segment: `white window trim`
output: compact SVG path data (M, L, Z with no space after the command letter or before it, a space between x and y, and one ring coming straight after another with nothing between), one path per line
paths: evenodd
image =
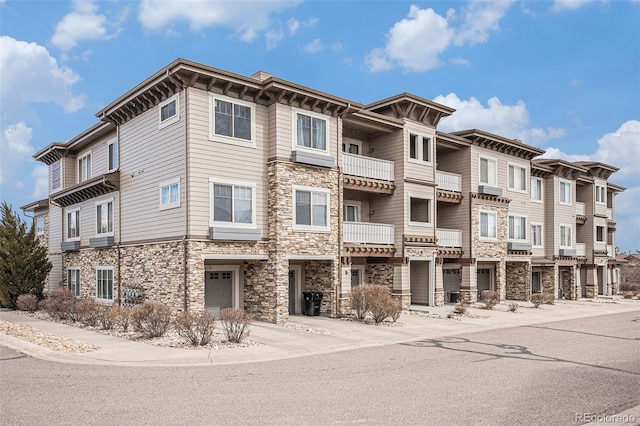
M158 210L161 211L181 207L181 190L180 179L181 178L177 177L160 183L158 191L159 191L159 206ZM162 204L162 191L164 187L170 186L175 184L179 185L178 186L178 202L170 202L166 204Z
M323 188L294 185L292 187L292 215L293 219L292 226L292 230L298 232L317 232L326 233L330 232L331 220L330 222L331 214L330 216L331 208L331 195L330 190ZM297 219L296 196L297 191L323 193L327 195L327 199L326 214L327 222L326 226L304 225L300 225L296 224ZM313 218L313 212L311 212L312 216Z
M62 188L63 184L63 160L59 160L51 164L52 167L56 162L59 166L60 179L59 180L59 185L55 187L53 185L53 178L52 180L53 174L53 168L51 168L51 177L52 183L51 181L52 186L51 189L54 193L57 189Z
M82 234L81 228L82 229L81 225L82 217L81 209L79 207L65 210L64 215L64 228L63 233L65 237L64 241L70 242L75 241L80 241ZM69 214L73 213L78 211L78 225L77 223L78 231L78 236L69 238L68 235L68 230Z
M78 266L70 266L68 267L67 268L67 283L66 288L72 291L70 288L69 273L69 271L78 271L78 293L80 294L73 294L77 297L75 298L80 298L82 293L81 290L81 283L82 281L81 276L81 272L80 274L81 268Z
M537 245L533 244L535 243L533 236L533 234L531 231L531 236L532 248L543 248L544 246L544 224L540 222L531 222L529 225L530 228L534 226L539 226L540 228L540 240L542 244L541 245Z
M508 162L507 167L507 187L508 191L520 193L525 194L527 193L527 181L530 176L528 172L528 167L522 165L517 163ZM523 169L525 172L524 180L523 181L525 188L524 190L517 188L511 186L511 182L509 182L509 167L519 168L517 169ZM515 174L515 168L514 171Z
M219 226L218 227L232 228L257 229L257 212L256 203L257 197L256 190L257 186L256 182L226 179L210 177L209 180L209 195L210 199L209 204L209 227ZM222 221L214 221L214 184L249 187L252 188L252 214L251 223L241 223Z
M569 180L563 179L559 179L558 188L558 203L562 205L572 206L573 202L573 182ZM569 193L570 200L569 202L563 201L561 200L560 195L562 192L562 184L569 185L570 190Z
M606 197L607 199L606 187L598 184L599 185L595 185L595 192L596 190L595 199L595 203L597 204L606 205ZM601 191L603 194L603 199L598 201L599 195Z
M205 265L205 272L225 272L232 271L232 279L233 291L232 302L233 308L240 308L240 265Z
M341 152L346 153L352 155L358 155L362 156L363 154L363 144L361 140L349 138L347 137L343 137L342 139L342 143L346 149ZM349 153L348 148L347 145L357 145L359 153L355 154Z
M34 218L34 221L35 235L39 236L45 234L45 220L44 216L38 216ZM42 220L42 230L39 230L38 225L38 221L41 220Z
M407 193L407 202L408 222L409 226L426 227L433 227L434 221L434 204L433 197L425 195L413 193ZM428 214L429 220L428 222L423 222L411 221L411 198L426 200L430 200L429 206L429 210Z
M574 237L573 226L570 224L560 223L559 226L559 235L558 233L559 241L559 247L562 248L573 248L573 241ZM564 227L570 229L571 237L571 245L563 245L562 238L562 233L561 229Z
M496 211L488 210L479 210L478 215L479 213L478 232L478 236L480 241L498 241L498 214ZM494 237L482 236L481 233L481 220L480 216L484 213L490 215L495 216L495 232L496 236Z
M406 135L407 145L407 161L411 163L419 164L424 165L433 165L434 151L434 143L435 135L429 135L428 133L416 129L408 128ZM421 138L426 138L430 139L429 148L429 155L430 161L425 161L421 159L424 158L423 148L423 144L419 142L417 149L417 158L415 159L410 157L410 152L411 136L412 134L416 135Z
M109 162L110 158L109 157L111 149L109 148L114 145L115 145L116 161L115 167L109 169L108 171L111 172L117 170L119 167L119 149L118 140L114 139L107 144L107 166L109 166Z
M93 177L93 160L92 151L87 151L77 157L76 161L77 173L77 183L80 183L89 180ZM91 163L90 168L88 171L86 179L81 181L80 178L81 170L80 165L80 161L86 157L91 157Z
M97 302L108 304L112 304L116 298L115 289L115 277L114 270L113 266L103 266L99 265L101 266L96 266L95 273L95 298ZM112 280L111 284L112 288L111 290L112 295L112 299L106 299L98 297L98 270L112 270Z
M162 129L180 121L180 100L179 98L180 92L179 92L162 102L158 106L158 117L159 129ZM173 116L162 121L162 108L169 104L175 100L176 108L176 114Z
M498 158L480 154L478 160L478 181L480 185L486 185L494 187L499 187L498 180ZM495 183L485 182L481 181L481 162L483 159L489 162L495 162Z
M253 148L257 148L256 141L256 104L244 101L234 98L218 94L209 93L209 140L215 142L224 143L233 145ZM234 104L242 105L251 109L251 121L250 125L251 131L251 139L249 140L223 135L219 135L215 133L215 100L217 99Z
M94 210L95 214L95 228L97 237L108 236L114 236L114 232L113 230L109 232L103 233L97 233L98 227L98 222L97 207L108 203L112 203L112 219L111 217L112 224L112 228L115 229L115 204L114 199L112 196L111 198L103 199L95 202L95 206Z
M294 151L299 150L312 152L325 154L329 155L330 141L330 126L331 122L329 116L306 110L292 107L292 150ZM325 120L325 136L326 138L324 150L311 147L305 147L297 144L297 115L300 114L315 118Z
M344 209L349 206L356 207L357 213L356 223L357 222L362 222L361 218L362 214L361 209L361 201L345 200L343 203L343 217L344 215ZM345 218L343 222L347 222Z
M606 243L607 241L607 227L602 225L596 225L594 229L594 241L597 243ZM598 240L598 234L597 230L599 227L603 229L602 234L603 240Z
M527 229L530 224L529 223L528 218L526 215L516 214L509 214L507 220L507 237L509 242L524 242L528 241L527 236L530 232L527 232ZM510 238L508 237L509 233L509 218L520 219L524 218L525 220L525 229L524 227L525 238L521 239L517 238Z
M544 183L542 179L540 178L535 177L531 177L530 179L530 198L531 202L538 203L542 204L544 201L544 197L543 193ZM534 180L540 182L540 199L534 199L533 196L533 185L531 182L534 181Z

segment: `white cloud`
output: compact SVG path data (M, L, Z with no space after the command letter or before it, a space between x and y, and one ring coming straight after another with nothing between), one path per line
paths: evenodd
M85 100L85 95L75 96L72 92L72 88L81 78L71 69L65 66L59 66L55 58L50 55L46 48L35 43L29 43L17 40L3 35L0 39L0 91L0 104L2 104L2 121L25 121L25 117L36 115L27 106L34 103L54 103L63 107L66 112L74 112L83 107Z
M438 15L432 8L422 9L412 4L407 17L396 23L387 33L385 46L372 49L365 57L365 63L370 71L375 72L388 70L397 65L407 70L421 72L433 69L441 65L440 56L453 45L461 46L471 44L483 43L488 40L490 32L499 30L499 21L504 16L514 0L502 1L480 1L471 3L462 10L463 17L459 21L454 9L449 9L445 17Z
M140 4L139 19L145 29L157 31L162 30L171 30L171 26L177 22L186 21L192 31L198 31L206 27L215 26L221 26L234 29L237 37L241 40L249 42L255 40L260 32L264 31L269 27L271 14L297 5L299 0L288 1L284 0L263 1L259 2L251 1L238 1L231 3L227 1L218 1L196 2L168 0L143 0ZM275 40L272 34L271 41Z
M450 62L456 65L465 66L470 66L470 64L468 60L460 57L458 57L450 59Z
M51 43L65 52L77 46L79 40L107 40L112 38L117 35L117 31L111 34L107 30L107 20L106 16L98 13L98 8L94 2L86 0L75 0L74 3L73 11L65 16L56 26L56 30L51 39Z
M306 45L304 46L303 50L308 53L317 53L322 51L326 48L325 47L321 40L316 38Z
M497 1L475 1L471 3L463 9L464 21L456 35L454 40L456 45L459 45L484 43L488 40L490 31L499 31L499 21L505 14L512 4L514 0L499 0Z
M555 12L560 12L566 10L574 10L578 9L586 4L594 2L594 0L555 0L551 10Z
M287 25L288 29L290 35L295 35L299 29L300 28L300 24L295 18L291 18L287 21Z
M32 129L22 122L10 125L3 130L0 136L0 151L2 154L0 157L0 186L4 186L12 188L19 189L23 187L24 183L15 179L15 175L22 163L30 158L34 150L30 143L32 135Z
M445 96L440 95L433 100L435 102L449 106L457 110L449 117L445 118L439 126L440 131L455 131L475 128L484 130L504 137L521 140L527 144L535 146L539 145L547 140L564 136L565 132L563 129L549 128L545 129L529 127L529 115L524 102L520 100L514 105L505 105L496 97L489 98L485 107L478 99L472 97L467 100L461 100L454 92Z
M31 198L37 200L47 197L49 190L49 174L48 166L41 164L37 164L33 169L31 173L34 183L34 189L31 195Z
M637 209L640 204L640 148L640 120L629 120L621 125L615 132L606 134L598 140L598 148L596 152L584 155L567 154L556 148L547 148L544 158L557 158L572 161L597 161L617 167L619 171L613 174L609 181L623 186L628 189L616 197L616 219L618 231L616 235L616 245L621 247L625 250L631 250L640 249L640 217L637 213Z

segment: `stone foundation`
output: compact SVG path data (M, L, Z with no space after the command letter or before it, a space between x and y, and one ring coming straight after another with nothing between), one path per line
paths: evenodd
M530 272L529 263L525 262L506 262L506 284L505 289L506 299L524 301L528 300L530 295Z

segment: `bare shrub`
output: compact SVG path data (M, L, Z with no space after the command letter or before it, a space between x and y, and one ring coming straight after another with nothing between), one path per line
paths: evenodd
M56 319L62 320L71 319L74 314L76 299L75 295L67 289L56 289L49 292L46 298L39 302L39 307L51 316Z
M177 315L174 322L174 326L178 334L186 339L194 346L205 346L212 342L215 326L215 317L211 312L202 311L193 313L184 312Z
M544 296L544 304L554 305L555 303L555 298L553 294L547 294L545 295Z
M115 305L110 308L109 315L114 326L115 327L120 327L124 332L128 331L131 315L131 309L124 307Z
M510 302L508 306L508 311L516 313L517 312L519 308L519 304L514 302Z
M32 313L38 309L38 297L33 294L27 293L21 295L17 297L16 304L17 308L21 311L24 311Z
M93 299L87 298L79 300L76 304L75 310L78 321L85 325L94 327L98 325L99 321L99 314L97 310L99 304Z
M140 333L146 338L151 338L160 337L165 334L169 327L171 319L171 309L163 303L155 301L148 301L135 307L132 312L131 319L135 331Z
M365 284L361 284L352 289L351 294L351 307L355 314L355 317L360 320L363 320L368 312L367 299L368 287L371 285Z
M469 306L468 300L463 297L464 298L460 298L458 302L455 306L453 313L462 315L466 313L468 309L468 304Z
M620 283L619 286L619 291L624 293L625 292L631 292L636 293L640 292L640 284L630 283Z
M98 304L96 312L99 320L98 322L101 329L106 330L111 330L115 325L112 318L110 314L111 306L102 304Z
M532 293L529 299L532 304L533 304L535 308L538 308L544 303L545 297L542 293Z
M484 304L486 309L493 309L500 301L500 297L498 293L492 290L484 290L481 294L481 298Z
M249 325L250 325L252 318L242 309L230 308L226 308L221 311L221 319L224 335L229 342L240 343L248 337L250 333Z
M631 291L623 291L622 294L624 299L632 299L634 297L634 293Z
M388 307L389 313L389 315L393 322L397 322L399 318L402 311L402 304L401 300L392 297Z

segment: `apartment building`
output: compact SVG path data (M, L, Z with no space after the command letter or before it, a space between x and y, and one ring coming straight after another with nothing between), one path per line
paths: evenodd
M455 112L449 107L406 93L365 105L292 83L262 72L246 77L179 58L96 113L98 123L67 142L54 142L33 156L49 166L49 199L22 207L42 221L53 266L48 287L68 287L79 297L92 297L105 303L134 304L144 299L160 300L178 311L207 309L218 314L223 307L243 307L261 321L282 322L303 311L303 291L323 292L321 314L334 316L349 312L350 289L363 283L387 284L406 309L420 305L442 305L463 297L474 301L483 289L496 289L502 296L522 300L536 290L572 298L611 293L615 260L606 249L614 243L613 201L615 193L625 190L606 181L615 168L599 163L572 163L535 159L543 150L479 130L437 133L438 122ZM578 223L576 201L583 203L585 221ZM569 181L572 204L561 198Z

